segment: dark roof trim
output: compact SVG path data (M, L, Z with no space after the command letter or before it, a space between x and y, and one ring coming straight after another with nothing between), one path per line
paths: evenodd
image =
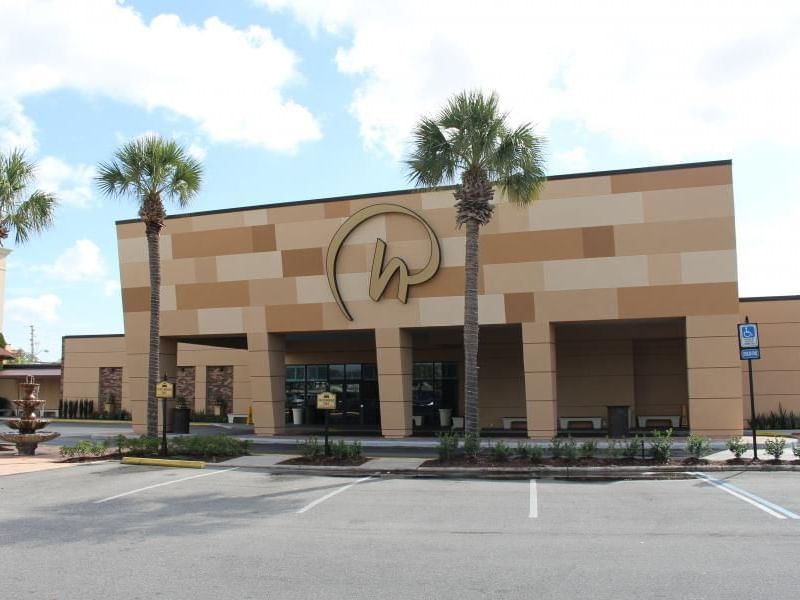
M173 219L261 209L350 200L355 200L369 198L377 198L430 191L431 188L410 188L390 191L294 201L219 209L173 215L168 215L166 219ZM681 169L731 165L732 159L725 160L685 163L635 168L589 172L548 176L546 180L562 180L617 175L676 170ZM118 220L114 223L117 225L141 222L139 218ZM440 190L454 189L456 186L441 186Z
M3 370L19 370L34 369L32 370L41 369L61 369L61 362L48 362L46 363L7 363L3 365Z
M800 295L785 295L781 296L770 296L748 297L744 297L739 299L740 302L750 302L773 301L787 301L796 300L800 301Z
M107 338L124 337L125 333L121 334L95 334L73 335L68 335L62 336L62 339L74 339L97 338Z

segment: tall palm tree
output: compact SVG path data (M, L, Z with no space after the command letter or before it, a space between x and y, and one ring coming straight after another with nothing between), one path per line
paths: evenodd
M96 179L97 184L103 195L120 197L127 196L135 198L139 206L139 215L145 226L148 254L150 281L150 316L147 409L147 436L157 437L157 404L155 389L159 376L160 306L160 288L161 282L159 237L166 215L162 197L174 201L181 207L185 207L198 192L202 178L202 165L174 141L155 136L147 136L127 143L117 150L111 162L99 164Z
M31 191L35 177L36 165L25 157L25 152L16 148L6 153L0 152L0 247L13 230L16 244L26 243L33 233L39 233L53 225L56 202L54 194L35 189Z
M465 434L479 435L478 392L478 344L479 338L478 305L479 229L491 220L493 210L494 184L514 203L524 206L536 199L545 179L543 151L544 140L535 134L529 123L513 128L507 122L507 114L499 110L496 92L486 95L478 90L454 95L436 117L422 117L413 131L414 148L407 163L409 179L416 185L428 187L455 184L456 226L466 226L464 340L465 366Z

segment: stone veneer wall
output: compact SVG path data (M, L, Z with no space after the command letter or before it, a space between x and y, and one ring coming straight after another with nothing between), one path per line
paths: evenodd
M208 366L206 372L206 412L210 414L217 399L222 398L225 406L224 411L226 413L231 412L233 400L233 366Z
M113 399L115 407L120 408L122 400L122 367L99 367L99 374L98 410L102 410L102 406L113 394Z
M176 398L182 398L190 407L194 408L196 372L194 366L183 366L177 368L176 389Z

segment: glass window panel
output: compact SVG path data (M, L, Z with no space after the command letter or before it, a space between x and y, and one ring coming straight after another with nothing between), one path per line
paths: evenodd
M286 365L286 372L287 380L292 381L303 381L305 378L305 365Z
M362 376L362 365L358 364L347 364L346 367L346 377L348 381L360 380Z
M437 379L441 379L442 375L442 363L437 362L433 364L434 370L434 377Z
M416 379L433 379L433 363L415 363L413 370L413 377Z
M344 365L340 364L336 364L334 365L328 365L328 379L331 381L337 380L340 381L344 379Z
M364 380L373 381L377 380L377 370L376 365L372 363L362 364L362 379Z
M457 363L441 363L442 377L444 379L457 379L458 375L457 368Z
M327 369L327 365L307 365L307 380L328 380Z

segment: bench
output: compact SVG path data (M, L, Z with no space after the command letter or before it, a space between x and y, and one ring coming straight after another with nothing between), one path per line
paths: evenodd
M245 423L247 422L247 414L233 413L227 413L228 424L232 424L236 422Z
M657 427L669 427L678 428L680 425L680 416L672 416L674 415L667 416L649 415L643 416L639 415L637 418L637 423L640 428Z
M527 429L527 417L505 417L502 418L504 430L519 429ZM521 427L514 425L521 425Z
M559 417L559 428L563 430L574 429L600 429L602 426L602 417Z

